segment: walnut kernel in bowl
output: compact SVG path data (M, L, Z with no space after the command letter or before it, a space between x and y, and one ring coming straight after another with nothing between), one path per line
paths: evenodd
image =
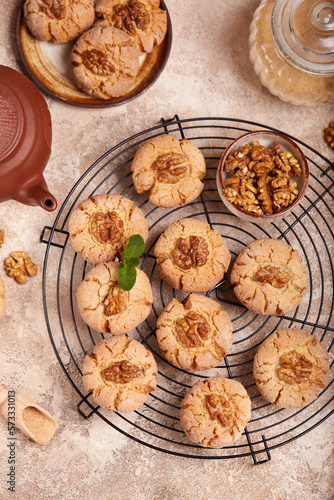
M267 131L250 132L235 140L226 150L220 161L217 176L217 182L218 190L222 200L230 211L241 218L252 221L259 220L271 221L288 213L304 196L308 182L309 173L306 160L301 150L293 141L279 133Z

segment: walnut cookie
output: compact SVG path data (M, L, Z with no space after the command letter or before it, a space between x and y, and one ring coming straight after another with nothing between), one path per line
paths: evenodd
M34 37L42 41L47 41L56 44L65 43L74 40L93 25L95 17L94 0L26 0L23 6L23 11L27 26Z
M96 98L105 99L122 96L126 94L134 84L139 70L139 57L137 49L129 35L116 28L95 26L80 36L72 50L71 55L71 60L73 72L73 76L76 84L83 92Z
M273 333L262 343L255 356L254 361L253 371L256 384L261 394L266 400L280 408L296 408L304 406L316 399L320 390L327 386L329 375L329 358L327 350L320 341L305 331L286 328Z
M69 220L69 229L70 239L73 247L76 252L80 253L83 258L92 264L96 264L113 260L117 257L121 259L123 251L131 235L136 234L140 234L146 242L148 235L148 226L145 218L141 210L133 205L132 201L125 197L120 195L98 195L82 201L72 213Z
M280 240L266 238L253 241L237 258L232 269L230 279L234 287L234 292L241 303L250 310L258 314L277 316L283 315L295 309L301 303L303 291L307 288L308 278L307 269L297 251L292 249L290 245Z
M135 284L130 291L126 291L121 288L118 283L118 267L120 264L116 262L101 263L89 271L77 289L77 298L79 310L84 321L91 327L96 330L114 335L119 335L128 333L146 319L150 312L153 301L152 289L148 278L144 272L137 268L137 276Z
M157 368L155 360L151 352L138 342L125 336L120 337L112 337L105 339L95 346L92 354L87 355L83 364L83 383L87 392L92 392L94 401L102 407L116 411L129 412L136 410L148 399L149 392L156 390L156 382Z
M192 387L183 400L181 404L180 419L182 427L189 438L196 443L205 447L220 448L231 444L239 439L247 423L251 417L251 402L246 390L241 383L235 380L221 377L211 377L203 381L199 381Z
M182 219L171 224L161 235L155 245L154 253L157 259L157 266L161 278L171 286L189 292L205 292L212 289L222 279L229 266L230 260L230 253L221 235L206 223L198 219L193 218L189 219Z
M205 160L200 150L192 143L185 139L179 141L177 137L169 134L165 134L151 139L146 142L139 148L134 157L131 168L134 185L138 193L148 192L148 200L152 205L169 208L190 203L202 192L204 185L201 181L205 177L206 169Z
M112 26L126 32L134 41L139 51L148 53L152 52L155 45L160 45L165 37L167 30L167 13L160 8L160 0L97 0L95 7L97 17L99 18L96 24L104 26Z
M206 370L218 366L231 348L233 342L232 325L229 315L223 310L218 302L205 296L197 294L191 294L181 303L174 297L158 317L156 334L158 343L164 357L175 366L187 370Z

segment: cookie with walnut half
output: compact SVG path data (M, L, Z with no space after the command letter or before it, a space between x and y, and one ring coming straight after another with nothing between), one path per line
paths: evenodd
M137 273L135 285L128 291L122 289L118 283L118 267L120 264L116 262L110 262L97 265L86 274L84 279L80 284L77 290L77 298L79 310L83 320L92 328L103 333L110 333L113 335L119 335L128 333L144 321L151 311L153 300L153 295L151 286L148 278L144 272L137 268Z
M93 353L86 356L82 367L83 375L83 384L88 393L92 392L95 403L105 408L121 412L130 412L139 408L148 398L150 392L156 389L157 365L151 352L138 342L125 336L108 338L95 345Z
M230 279L234 287L234 292L241 303L250 310L258 314L280 316L292 311L301 303L303 291L307 288L308 278L308 272L297 251L292 249L290 245L280 240L267 238L256 240L249 244L237 258L232 269Z
M160 8L160 0L97 0L95 8L98 19L96 24L103 26L112 26L122 30L128 34L134 41L140 53L142 52L151 53L156 45L160 45L164 39L167 31L167 15L166 11Z
M81 202L78 206L71 214L69 221L69 228L70 240L75 251L81 254L84 259L93 264L96 264L113 260L117 257L121 259L125 247L131 235L138 234L142 236L145 242L148 236L148 226L144 215L138 207L134 206L132 201L125 197L120 195L97 195Z
M182 427L189 438L196 443L204 447L219 448L232 444L239 439L247 423L251 417L251 402L246 390L241 383L235 380L221 377L212 377L202 381L197 382L189 391L181 403L180 419Z
M138 193L148 192L148 200L151 204L162 207L171 208L179 205L182 206L191 203L202 191L204 187L202 180L205 176L206 170L205 160L200 150L191 142L185 139L179 141L177 137L173 135L167 134L150 139L139 148L134 157L131 168L134 185Z
M305 406L317 398L319 392L327 386L329 377L329 357L326 348L319 340L303 330L286 328L273 333L263 341L256 354L254 360L253 370L255 381L260 393L266 400L280 408L296 408Z
M205 222L194 218L178 220L170 225L161 235L157 241L154 250L157 261L157 267L161 278L172 287L188 292L205 292L214 288L217 283L223 279L230 263L230 253L221 235Z
M232 325L230 318L227 312L223 310L218 302L205 296L197 294L190 294L181 304L175 297L168 303L158 318L156 334L158 343L164 357L175 366L187 370L206 370L217 366L230 350L233 342Z
M111 27L94 26L80 36L72 50L70 59L72 64L73 76L76 84L84 93L100 99L108 99L111 97L117 97L125 95L134 85L139 69L139 56L137 48L129 35L121 30Z
M39 40L60 44L74 40L93 25L95 19L94 0L26 0L23 6L23 11L27 26L34 37Z

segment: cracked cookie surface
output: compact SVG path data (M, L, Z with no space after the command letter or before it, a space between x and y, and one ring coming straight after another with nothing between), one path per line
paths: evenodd
M46 41L58 44L69 42L75 39L92 26L95 18L94 0L26 0L23 7L23 12L28 27L33 36L42 41Z
M71 55L71 60L74 79L77 86L84 92L89 95L102 99L106 99L122 96L128 92L134 84L139 70L139 55L136 47L128 34L116 28L108 27L95 26L80 36L72 50Z
M122 290L118 283L118 267L120 264L116 262L101 263L87 273L77 290L77 300L80 313L84 321L92 328L98 331L115 335L119 335L128 333L146 319L151 310L153 299L152 289L148 278L144 272L137 268L137 277L134 287L129 291Z
M103 26L112 26L122 30L129 34L134 41L139 51L140 52L151 53L155 45L159 45L163 40L167 31L167 13L160 8L160 0L97 0L95 8L98 19L96 23Z
M151 352L146 349L142 344L125 336L108 338L95 345L93 353L86 356L82 367L83 377L83 383L86 390L93 393L93 398L96 404L113 411L128 412L138 409L148 398L150 392L156 389L156 382L157 368L155 360Z
M0 278L0 316L4 313L6 304L5 293L5 289L3 281L1 277Z
M262 396L271 403L282 408L293 408L305 406L317 398L319 392L327 386L329 374L329 359L327 350L319 340L303 330L286 328L273 333L262 343L255 356L254 361L253 371L256 384Z
M172 287L188 292L205 292L213 288L223 277L228 268L230 261L230 253L221 235L206 223L198 219L193 218L189 219L182 219L173 223L161 234L154 248L154 253L157 259L157 266L161 278Z
M191 294L181 303L174 297L158 317L156 334L158 343L164 357L175 366L187 370L206 370L218 366L231 348L233 340L232 325L229 315L223 310L218 302L202 295L196 294Z
M83 258L92 264L96 264L112 260L117 257L121 259L123 251L131 235L136 234L140 234L146 242L148 235L148 226L145 218L141 210L133 205L132 201L125 197L120 195L97 195L81 202L78 206L72 213L69 220L69 227L70 239L73 247L76 252L80 253Z
M196 443L204 447L220 448L231 444L239 439L247 423L251 417L251 402L246 390L241 383L235 380L221 377L212 377L202 381L197 382L189 391L181 403L180 419L182 427L189 438Z
M308 272L297 251L292 249L291 246L280 240L267 238L253 241L237 258L232 269L230 279L234 287L235 294L241 303L250 310L258 314L280 316L292 311L301 303L303 291L307 288L308 278Z
M179 141L177 137L169 134L167 134L150 139L140 147L136 153L132 163L132 174L134 185L138 193L148 192L148 199L150 203L157 206L169 208L177 206L182 206L191 203L202 191L204 187L202 180L205 176L206 170L205 160L200 150L191 142L185 139Z

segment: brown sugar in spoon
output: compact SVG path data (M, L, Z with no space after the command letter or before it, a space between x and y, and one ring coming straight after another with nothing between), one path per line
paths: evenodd
M57 421L47 411L24 395L13 390L10 390L0 383L0 407L2 412L8 423L8 427L10 434L14 427L18 428L27 436L39 444L45 444L52 438L57 428Z

